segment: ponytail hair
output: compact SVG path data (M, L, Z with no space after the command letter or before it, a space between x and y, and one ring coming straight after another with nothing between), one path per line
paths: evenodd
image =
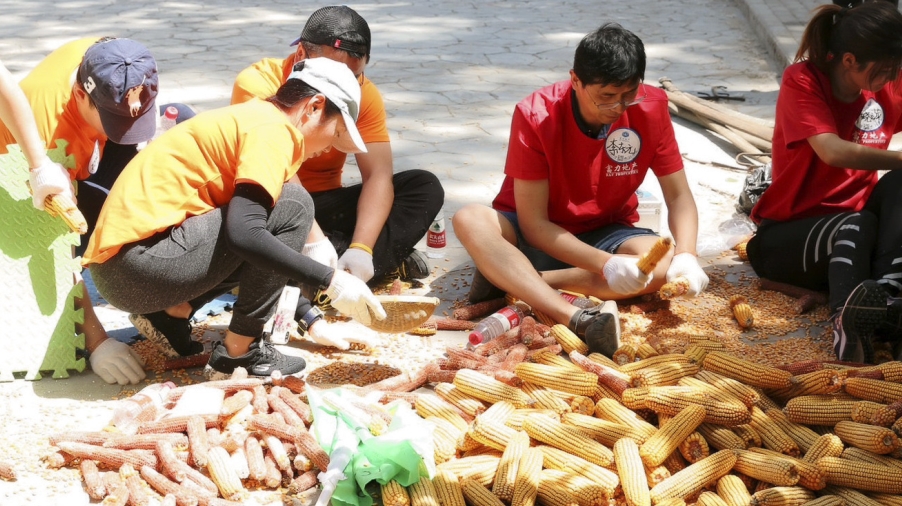
M871 72L870 78L886 73L891 73L894 79L902 66L902 15L892 1L878 0L865 2L853 2L852 8L835 5L824 5L816 9L804 32L795 61L809 61L822 71L826 72L847 53L853 54L861 66L872 62L876 63Z
M321 92L300 79L293 78L287 79L285 83L281 85L276 94L266 99L283 111L287 111L304 99L312 97ZM324 111L326 117L331 118L333 115L341 113L340 109L330 100L326 97ZM304 67L304 60L294 64L293 71L301 71Z

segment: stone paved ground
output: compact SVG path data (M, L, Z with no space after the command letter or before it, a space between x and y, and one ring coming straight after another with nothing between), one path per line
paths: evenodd
M618 4L584 0L556 1L423 2L376 0L363 4L350 4L367 19L374 35L372 61L366 73L381 88L387 106L396 170L424 168L438 174L446 190L445 217L469 202L488 203L500 185L511 111L515 103L536 88L566 77L578 39L604 21L616 21L643 37L649 57L647 83L667 75L684 91L704 91L720 84L748 99L735 108L761 118L772 118L780 68L772 64L749 19L733 1L641 0ZM272 1L223 0L219 2L164 1L139 5L109 0L1 2L3 27L0 31L0 59L20 78L58 44L90 34L130 37L145 43L155 53L161 72L162 99L189 103L203 111L227 104L233 77L245 66L265 56L286 56L307 15L323 4ZM0 504L87 504L87 499L73 473L59 472L48 478L35 457L46 445L46 434L61 428L99 428L109 418L111 399L121 388L104 384L88 371L63 381L16 382L0 385L0 432L7 443L0 445L0 459L13 459L20 465L22 478L14 483L0 482ZM732 219L732 205L741 182L729 146L688 124L675 120L678 140L687 160L687 172L700 207L704 240L716 246L722 241L717 228ZM447 259L434 261L433 290L446 298L442 310L463 293L469 261L450 229ZM102 318L108 323L122 322L122 314L105 307ZM346 180L360 180L351 168Z

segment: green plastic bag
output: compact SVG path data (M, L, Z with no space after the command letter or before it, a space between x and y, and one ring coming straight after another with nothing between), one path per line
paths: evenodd
M432 477L435 471L433 433L434 425L420 418L406 403L400 402L386 406L391 414L391 421L386 431L377 436L372 435L366 416L347 401L351 399L357 402L366 400L342 388L337 388L325 391L309 388L308 395L314 418L312 429L314 435L322 447L330 456L329 470L319 476L324 490L316 506L324 506L329 501L336 506L371 506L374 499L364 490L373 480L383 485L394 479L405 487L415 483L423 476Z

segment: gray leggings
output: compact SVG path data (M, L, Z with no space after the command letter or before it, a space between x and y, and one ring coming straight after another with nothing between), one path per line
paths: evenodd
M145 240L130 244L104 263L91 265L91 274L98 290L105 299L121 310L137 314L156 312L187 301L196 309L218 296L240 286L229 329L237 334L259 338L266 322L272 314L288 279L265 267L247 263L228 247L224 232L223 217L227 211L227 206L185 220L182 224ZM302 249L314 220L314 206L310 195L299 185L284 185L281 194L268 219L266 228L278 239L299 253Z

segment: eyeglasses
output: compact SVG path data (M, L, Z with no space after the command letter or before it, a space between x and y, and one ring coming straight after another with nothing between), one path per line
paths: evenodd
M590 100L597 109L602 111L614 109L621 105L625 108L641 103L647 98L647 93L641 85L643 83L640 81L640 86L633 93L633 97L631 100L617 101L609 103L596 103L588 93L586 93ZM644 92L641 96L637 96L640 89Z

